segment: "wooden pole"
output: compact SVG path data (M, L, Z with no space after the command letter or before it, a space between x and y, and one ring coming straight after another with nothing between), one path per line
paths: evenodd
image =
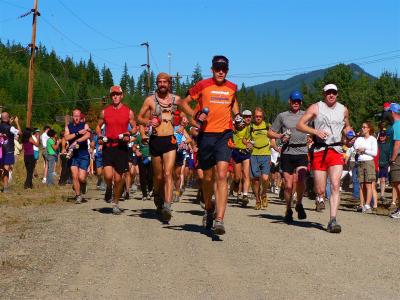
M27 108L27 112L26 127L31 128L32 108L33 91L34 79L34 64L35 60L36 44L36 32L37 18L40 14L38 12L38 0L34 0L33 16L32 29L32 37L31 44L29 45L31 48L31 55L29 67L29 74L28 89Z

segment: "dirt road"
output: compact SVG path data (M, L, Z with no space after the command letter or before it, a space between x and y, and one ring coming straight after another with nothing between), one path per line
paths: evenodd
M90 190L87 203L80 205L69 204L21 208L0 207L1 224L0 229L0 299L11 299L223 299L399 299L400 234L398 221L382 216L357 214L342 206L338 219L344 231L338 235L328 234L324 229L328 220L328 212L319 213L312 211L313 201L305 200L308 217L306 221L295 221L291 226L282 222L283 206L278 198L272 197L268 209L259 211L230 204L227 212L226 221L227 234L220 239L205 232L201 226L202 208L186 200L194 195L192 190L185 193L185 200L174 205L173 218L169 225L162 224L155 218L152 201L131 200L122 202L121 207L125 209L122 215L114 216L98 191Z

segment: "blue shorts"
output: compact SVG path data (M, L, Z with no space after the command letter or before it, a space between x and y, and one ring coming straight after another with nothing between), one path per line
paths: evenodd
M232 136L232 130L228 130L221 133L201 133L197 139L199 152L197 157L200 169L207 170L215 166L217 162L222 161L229 162L231 158L232 152L231 148L229 148L228 143Z
M388 166L383 166L381 167L381 166L379 167L378 178L387 178L389 173L388 170Z
M97 153L95 156L95 164L96 168L100 168L104 166L103 165L102 153L100 152L101 153Z
M251 178L257 178L261 177L262 174L267 175L269 175L270 171L270 156L268 155L251 155L250 160Z
M245 160L250 159L251 153L245 150L239 149L233 149L232 152L232 158L234 162L238 164L239 163L243 162Z
M14 152L10 152L6 153L3 152L3 155L0 161L0 165L2 166L7 165L14 165L15 161L15 159Z
M88 155L86 156L73 156L70 160L70 167L75 166L73 167L77 167L80 169L87 171L90 163L90 156Z

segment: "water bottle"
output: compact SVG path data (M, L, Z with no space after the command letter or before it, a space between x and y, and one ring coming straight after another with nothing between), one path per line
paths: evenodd
M66 157L68 159L69 159L73 156L73 152L75 149L79 149L79 144L75 142L73 143L68 147L68 151Z
M349 139L351 139L355 137L355 132L352 130L351 130L347 132L346 137Z
M203 125L204 121L199 119L199 117L202 113L207 115L207 117L209 113L209 109L208 107L204 107L201 111L201 113L199 113L196 119L196 121L199 125L201 127Z

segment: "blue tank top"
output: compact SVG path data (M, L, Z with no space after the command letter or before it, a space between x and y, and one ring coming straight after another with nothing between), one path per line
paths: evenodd
M85 141L81 142L79 142L79 148L74 150L74 156L85 156L89 155L88 148L88 143L86 139ZM70 133L72 134L77 133L81 130L85 128L85 123L81 122L80 123L76 125L72 123L69 124L68 127ZM72 144L73 142L79 138L80 137L76 137L69 141L69 144Z

